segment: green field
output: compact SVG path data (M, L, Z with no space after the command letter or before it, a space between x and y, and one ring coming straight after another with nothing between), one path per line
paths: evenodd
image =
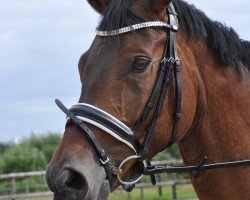
M133 200L138 200L142 199L147 200L161 200L172 199L172 192L171 187L163 187L162 190L162 196L159 196L159 193L158 188L146 189L143 190L143 197L140 189L135 188L132 193L127 193L121 190L113 192L110 197L110 200L126 200L124 199ZM190 185L180 185L182 186L177 186L177 197L181 199L190 198L195 198L196 196L192 186Z
M172 194L171 187L163 187L162 190L162 196L159 196L159 193L158 188L154 188L146 189L143 190L143 197L140 189L136 188L130 193L125 192L121 190L118 190L112 193L110 196L109 200L142 200L140 199L147 200L161 200L172 199ZM177 196L179 199L183 199L187 198L188 199L197 197L193 189L192 185L179 185L181 186L177 186ZM52 198L50 197L42 198L32 198L32 200L52 200ZM23 200L30 200L26 198L27 199L20 199Z

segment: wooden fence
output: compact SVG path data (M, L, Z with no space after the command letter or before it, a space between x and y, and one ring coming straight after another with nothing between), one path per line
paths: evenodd
M29 191L28 191L24 194L17 194L16 189L16 181L23 178L40 176L40 177L45 175L45 171L35 171L37 172L32 172L14 173L0 175L0 181L5 180L9 180L10 188L10 194L8 195L2 195L0 196L0 200L9 200L9 199L13 200L23 198L30 198L48 196L52 196L52 192L45 192L29 193Z
M45 171L39 171L35 172L15 173L0 175L0 181L7 180L9 180L10 190L10 194L8 195L2 195L0 196L0 200L14 200L24 198L31 198L48 196L52 196L53 194L54 193L48 191L42 192L38 192L30 193L28 189L25 194L17 194L16 185L16 181L19 179L23 179L23 178L40 176L40 177L45 175ZM157 183L154 187L151 183L140 183L136 184L136 188L139 188L141 192L140 191L142 200L144 196L144 189L149 188L158 188L158 192L161 197L162 195L162 187L166 187L167 186L172 188L172 199L177 199L177 191L176 189L177 185L191 184L191 180L177 180L176 175L177 174L172 174L171 177L172 181L161 181L161 176L157 176ZM151 164L159 164L164 163L170 165L178 165L182 164L182 161L178 161L174 160L175 161L161 162L154 162Z
M176 180L174 177L176 177L176 174L171 174L173 175L173 180L171 181L157 182L157 184L155 185L150 184L152 183L140 183L136 184L136 188L139 189L140 189L140 195L141 199L144 199L144 190L148 188L154 188L158 189L158 194L159 196L163 196L163 191L162 193L163 187L171 187L172 191L172 199L176 200L178 199L177 190L177 186L180 185L187 185L191 184L191 181L189 180ZM128 197L132 196L131 195L131 193L128 193ZM122 190L124 190L120 187L117 189Z

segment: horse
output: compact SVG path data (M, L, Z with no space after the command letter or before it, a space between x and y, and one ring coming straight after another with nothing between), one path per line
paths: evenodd
M97 34L91 46L80 58L78 68L82 85L82 89L78 103L68 110L57 100L58 106L69 116L61 143L55 151L50 162L47 167L45 178L50 189L54 194L54 199L66 200L91 199L103 200L108 199L109 194L121 185L127 190L144 174L143 170L150 169L150 160L158 153L175 143L177 144L185 165L195 165L201 161L199 168L205 167L204 163L217 163L250 159L250 135L249 131L250 109L250 43L241 39L234 30L219 22L209 19L202 11L182 0L88 0L89 4L103 16L97 28ZM250 199L250 166L238 166L225 169L199 170L196 178L192 178L192 183L199 199L203 200L226 199ZM191 178L197 172L189 172Z

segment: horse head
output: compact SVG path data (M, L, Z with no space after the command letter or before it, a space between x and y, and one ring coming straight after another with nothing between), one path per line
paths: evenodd
M181 143L187 141L184 145L180 146L182 152L191 152L190 147L199 145L191 142L190 132L194 135L196 124L205 118L199 118L204 113L204 108L207 104L207 92L204 88L205 82L201 77L213 74L212 70L204 72L210 68L199 69L200 64L205 63L209 65L217 64L216 58L212 63L207 61L208 56L213 57L212 50L207 48L202 39L196 41L194 48L194 41L189 40L189 36L184 30L177 33L179 27L178 18L175 8L181 9L181 5L164 0L115 0L111 1L105 0L88 0L91 6L102 15L102 19L97 29L97 34L91 46L81 57L79 63L79 72L82 85L82 89L78 104L68 110L57 100L59 106L68 116L67 124L61 144L56 150L47 168L46 180L56 199L107 199L110 191L115 190L121 183L127 191L131 189L132 185L138 181L151 158L175 142ZM189 156L190 160L183 158L187 162L197 161L197 156L204 156L204 152L199 150L196 157ZM201 50L206 52L206 56L200 57ZM180 61L183 66L180 72ZM181 3L183 8L185 3ZM180 120L180 110L182 115Z

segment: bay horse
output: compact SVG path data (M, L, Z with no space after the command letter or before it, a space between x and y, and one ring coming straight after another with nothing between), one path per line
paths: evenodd
M250 199L250 166L231 167L227 169L200 170L205 167L204 163L215 163L245 160L250 158L250 134L249 130L250 110L250 43L240 39L233 29L209 19L203 12L181 0L88 0L89 4L103 16L97 29L97 34L91 46L81 57L79 63L79 72L82 85L82 91L78 103L68 110L57 99L57 104L68 116L67 123L62 141L48 165L45 178L49 187L54 193L54 200L63 200L94 199L103 200L108 199L109 192L115 190L121 183L127 191L145 172L155 168L150 166L150 160L158 153L168 147L173 143L177 143L185 165L195 165L202 161L195 172L190 172L190 176L199 175L191 181L200 200L228 199Z

